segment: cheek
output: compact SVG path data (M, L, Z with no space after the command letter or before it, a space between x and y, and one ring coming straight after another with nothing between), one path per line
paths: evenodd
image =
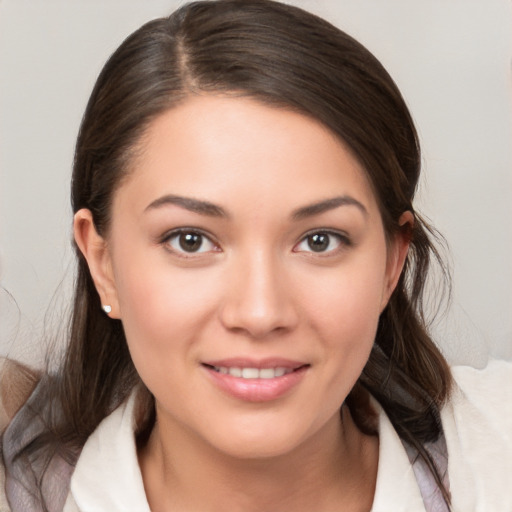
M136 366L141 365L151 366L162 357L170 357L192 345L213 313L215 296L218 292L218 284L214 275L206 276L199 270L185 271L174 268L160 255L152 260L145 255L138 264L137 254L133 252L129 258L119 258L116 263L116 283L121 319L129 347Z
M348 392L358 378L368 359L374 341L380 315L383 289L386 281L385 272L385 261L374 257L353 265L342 266L337 272L318 279L315 286L308 286L309 290L314 290L314 293L309 293L308 306L309 311L310 331L320 337L329 357L330 378L329 387L340 390L340 395Z
M342 378L343 382L347 382L347 376L351 376L348 380L354 383L365 365L374 342L379 316L378 298L377 294L368 293L368 289L358 286L344 288L344 294L333 297L336 310L330 310L321 317L321 325L317 325L316 329L321 333L327 342L332 359L332 364L337 366L337 371L334 372L334 379Z
M385 285L385 266L374 261L372 264L342 269L338 274L326 276L323 282L317 282L315 288L316 292L310 295L311 306L316 312L317 323L314 327L321 332L328 328L332 333L330 338L337 338L336 333L346 333L343 339L357 343L358 339L362 341L373 336L380 314L383 292Z

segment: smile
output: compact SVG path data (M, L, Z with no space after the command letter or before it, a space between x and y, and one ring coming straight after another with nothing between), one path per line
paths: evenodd
M279 367L271 368L260 368L262 369L247 367L242 368L238 367L214 366L210 368L219 373L245 379L271 379L283 376L294 371L292 368Z
M262 402L275 400L292 392L305 377L311 365L280 359L260 361L252 361L245 359L232 359L221 361L202 363L203 368L207 371L212 383L222 392L236 399L248 402Z

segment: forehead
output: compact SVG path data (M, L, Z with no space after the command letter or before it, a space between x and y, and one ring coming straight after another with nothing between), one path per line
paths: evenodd
M356 159L346 147L330 130L314 119L286 109L270 107L250 98L210 95L192 96L178 106L162 114L150 124L141 142L137 158L129 177L115 196L128 196L134 207L142 208L161 194L176 194L210 200L234 206L248 202L267 208L275 203L292 208L302 204L338 195L351 194L371 208L376 204L365 172Z

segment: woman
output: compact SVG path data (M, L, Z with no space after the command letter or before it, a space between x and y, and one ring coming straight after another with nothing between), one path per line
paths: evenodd
M481 387L497 390L491 396L504 408L499 392L511 379L506 364L493 363L483 375L467 369L453 375L428 334L422 314L423 285L432 258L437 259L431 230L414 210L412 202L420 171L419 145L412 120L397 87L377 60L358 43L328 23L298 9L266 0L222 0L188 4L168 18L152 21L131 35L111 57L98 79L85 113L76 146L72 190L78 265L74 307L66 355L59 373L44 376L2 436L6 495L12 510L248 510L501 510L509 510L512 498L505 484L512 463L506 434L512 420L509 408L500 411Z

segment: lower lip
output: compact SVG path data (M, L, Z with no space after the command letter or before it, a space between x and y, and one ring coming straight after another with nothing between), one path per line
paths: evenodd
M279 377L268 379L246 379L220 373L206 366L203 366L214 382L222 391L235 398L250 402L263 402L275 400L289 393L294 387L298 385L305 376L308 366L302 367L292 372Z

